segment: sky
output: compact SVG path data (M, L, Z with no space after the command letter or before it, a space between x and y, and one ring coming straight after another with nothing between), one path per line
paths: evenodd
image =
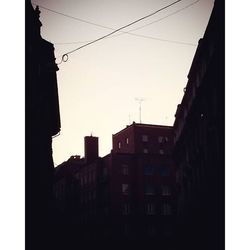
M139 123L140 119L138 99L144 99L141 103L141 123L164 125L173 125L176 108L181 101L183 94L183 89L187 82L187 77L199 39L203 37L213 6L214 0L183 0L164 10L113 35L70 54L67 62L60 63L62 55L88 42L101 37L117 29L168 5L175 1L165 0L75 0L33 0L32 4L40 6L40 19L42 23L41 32L42 37L54 44L56 60L59 68L57 74L61 121L61 134L53 139L53 155L55 166L66 160L72 155L84 156L84 136L92 135L99 137L99 153L101 157L109 153L112 147L112 134L116 133L134 121ZM67 17L65 15L84 20L93 24L91 24ZM48 9L65 14L60 15L46 9ZM132 32L132 35L124 32Z

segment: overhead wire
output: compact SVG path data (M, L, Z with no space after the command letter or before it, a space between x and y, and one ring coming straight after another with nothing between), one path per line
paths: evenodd
M163 17L152 22L148 23L144 25L128 31L120 31L121 33L110 37L116 37L124 34L128 34L134 36L155 40L172 43L191 46L196 46L197 44L179 41L172 40L143 35L135 33L130 33L137 30L138 30L155 23L158 22L179 12L186 9L199 2L201 0L197 0L197 1L191 3L186 6L171 13L166 16ZM39 5L39 7L52 12L74 20L82 22L99 27L111 30L115 30L114 28L91 22L90 21L75 17L47 8L43 6ZM69 42L57 43L53 43L56 45L76 44L89 43L93 41L94 40L90 40L88 41ZM32 4L36 5L36 3L32 2Z
M179 12L184 10L190 7L195 4L196 4L201 0L196 0L196 1L191 3L188 5L184 6L184 7L177 10L161 18L151 22L139 27L132 29L128 31L123 31L123 33L132 34L131 32L141 29L150 25L158 22L164 20L164 19L176 14ZM118 34L115 36L119 36L123 34Z
M157 10L152 13L147 15L119 28L120 29L115 29L102 25L98 24L82 19L78 18L53 10L50 9L40 5L38 6L49 11L56 13L75 20L83 22L100 27L108 29L113 30L113 31L97 39L91 41L87 41L86 44L83 45L66 53L62 55L61 62L57 64L59 64L68 60L68 55L74 52L92 44L96 42L106 38L120 31L123 32L117 35L118 36L124 34L129 34L134 36L146 38L155 40L164 41L172 43L182 44L186 45L195 46L197 45L195 44L184 42L175 41L166 39L157 38L150 36L143 35L132 33L130 32L140 29L157 22L175 14L195 4L201 0L198 0L162 18L129 31L121 31L121 30L141 21L152 16L165 9L170 7L179 2L183 0L178 0L162 8ZM73 44L82 43L80 42L73 42L69 43L60 43L63 44ZM37 4L33 2L32 4Z
M111 37L111 38L120 36L121 35L128 34L134 36L150 39L155 40L161 41L178 44L193 46L197 46L197 44L179 41L172 40L154 37L152 36L143 35L131 32L138 30L155 23L163 20L164 19L176 14L177 13L186 9L199 2L201 0L196 0L198 1L193 2L186 6L161 18L154 21L146 24L144 25L128 31L121 31L122 33L112 36ZM57 45L78 44L87 43L88 43L94 40L89 40L91 41L86 41L68 42L57 42L53 44ZM91 23L93 25L102 27L107 28L111 30L115 30L115 29L90 22L88 23ZM84 22L86 22L85 19Z
M43 6L34 2L32 2L33 5L37 5L41 8L56 14L61 15L68 18L81 22L89 24L95 26L111 30L115 30L115 28L110 27L96 23L83 19L76 17L60 12L59 12ZM131 31L135 31L143 28L150 25L160 21L177 13L190 7L195 4L199 2L201 0L196 0L196 1L189 4L180 9L169 14L168 15L154 21L146 24L142 26L136 28L129 31L120 31L123 33L129 34ZM83 43L81 42L71 42L72 44L75 43ZM71 44L69 43L59 43L62 44ZM57 44L59 44L58 42Z
M181 1L183 0L178 0L174 2L153 12L153 13L147 15L132 22L117 29L99 38L85 44L64 54L62 55L61 62L67 62L68 60L68 55L70 54L94 43L112 35L118 32L123 29L128 27L143 20L152 16L158 13L163 10L168 8Z

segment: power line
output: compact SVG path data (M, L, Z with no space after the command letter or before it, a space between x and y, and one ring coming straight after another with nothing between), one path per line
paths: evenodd
M97 39L87 43L77 48L66 53L62 56L62 61L65 62L68 60L68 55L74 52L92 44L116 33L121 30L128 27L145 19L154 15L167 8L168 8L173 5L183 0L178 0L156 11L141 18L128 24L117 29L109 33L108 34Z
M169 39L165 39L149 36L134 33L130 33L133 31L138 30L155 23L158 22L179 12L186 9L199 2L201 0L198 0L170 14L152 22L139 27L131 30L129 31L122 31L122 33L111 37L116 37L125 34L127 34L139 37L155 40L172 43L191 46L196 46L197 44L190 43L186 42L170 40ZM57 14L70 18L74 20L82 22L96 26L101 27L106 29L115 30L115 29L110 27L91 22L86 20L71 16L54 10L47 8L43 6L39 5L39 7ZM91 41L66 42L56 43L53 44L62 45L76 44L89 43L93 41L94 40L90 40ZM35 4L37 3L32 3Z
M144 25L128 31L126 32L125 30L123 33L133 34L131 32L138 30L150 25L160 21L173 15L177 14L177 13L186 9L199 2L201 0L198 0L180 9L176 10L176 11L169 14L161 18L149 23ZM118 36L123 35L121 34L117 34L119 35L115 35Z
M115 30L116 29L107 26L91 22L87 20L75 17L61 12L56 11L40 5L36 3L32 2L33 5L37 5L41 8L59 15L61 15L68 18L85 23L99 27L111 30ZM131 31L135 31L138 30L155 23L160 21L171 16L176 14L181 11L186 9L199 2L201 0L198 0L194 2L174 12L169 14L169 15L163 17L152 22L139 27L131 30L129 31L122 31L122 33L127 33L128 35ZM75 43L82 43L80 42L72 42L72 44ZM69 43L65 43L66 44L71 44ZM117 35L118 36L122 34ZM61 44L65 44L63 43L61 43Z
M56 13L56 14L61 15L68 18L78 21L86 23L92 25L107 29L111 30L115 30L114 29L100 24L95 23L79 18L71 16L67 14L62 13L48 8L40 5L41 4L39 4L32 2L33 5L37 5L41 8L51 12Z
M149 36L139 34L131 33L130 34L130 35L138 37L140 37L148 39L156 40L160 41L165 42L176 44L191 46L197 46L197 44L185 42L173 40L166 39L160 38ZM80 41L76 42L70 42L56 43L53 44L57 45L64 45L77 44L81 44L90 42L92 41Z

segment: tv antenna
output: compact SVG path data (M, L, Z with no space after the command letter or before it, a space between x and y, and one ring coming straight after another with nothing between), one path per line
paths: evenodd
M135 98L135 102L136 100L139 104L139 119L140 123L142 123L141 120L141 103L146 100L143 98Z

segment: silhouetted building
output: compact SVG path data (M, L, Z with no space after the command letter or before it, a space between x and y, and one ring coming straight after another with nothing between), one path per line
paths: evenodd
M224 186L225 182L224 169L224 143L225 135L224 126L225 110L224 81L224 6L223 1L215 1L214 7L207 27L204 36L199 42L188 76L188 81L182 101L178 106L175 117L174 128L175 135L174 140L174 156L178 170L177 171L177 181L179 189L178 200L178 232L177 241L184 243L180 246L180 250L184 247L192 249L224 249Z
M75 205L75 213L78 219L71 219L73 224L80 224L83 232L82 236L86 239L108 239L112 240L125 239L137 240L158 239L170 239L172 235L176 208L175 173L174 163L171 157L171 153L173 146L173 128L169 126L164 126L133 123L113 136L113 148L109 154L102 158L97 155L90 161L85 160L89 158L87 154L84 159L74 159L74 162L81 161L81 167L75 172L74 165L70 163L70 159L56 168L57 181L55 184L55 193L61 192L61 197L63 197L67 191L61 187L64 179L71 176L65 172L64 178L59 178L60 174L60 169L66 168L74 174L74 180L76 180L78 191L74 192L79 194L75 199L79 205ZM95 137L85 137L85 147L85 151L92 155L93 152L99 152L96 149L98 139ZM94 149L91 153L86 147ZM62 199L57 194L58 200Z
M26 65L25 72L25 79L26 83L25 88L25 101L26 115L25 119L26 127L26 173L25 177L26 187L26 245L27 249L44 249L46 244L49 240L50 233L49 230L52 217L52 194L53 174L54 168L52 154L52 137L59 133L60 129L60 119L58 97L56 72L58 68L55 62L54 49L53 44L43 39L40 34L40 28L42 25L39 19L40 12L37 6L34 11L30 1L26 1L25 8L25 26L26 24L25 37L26 41L25 48L25 61Z

